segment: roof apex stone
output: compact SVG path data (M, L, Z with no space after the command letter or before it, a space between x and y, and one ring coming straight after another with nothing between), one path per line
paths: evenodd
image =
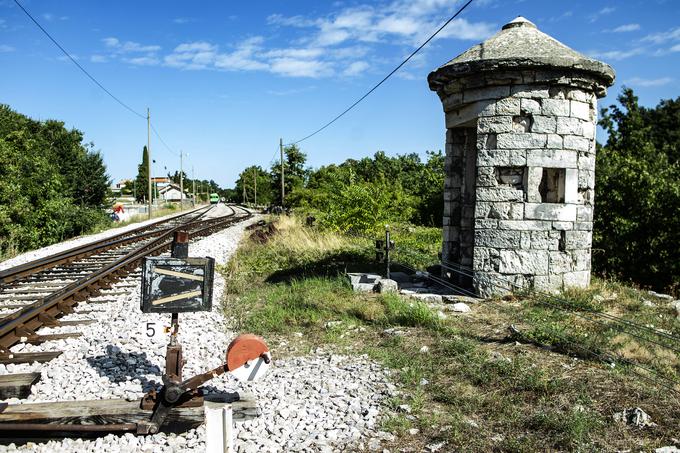
M526 70L557 69L589 76L606 87L613 84L615 73L612 66L579 53L539 30L532 22L522 16L518 17L503 26L499 32L485 41L472 47L428 75L429 88L435 91L453 80L477 73L504 70Z

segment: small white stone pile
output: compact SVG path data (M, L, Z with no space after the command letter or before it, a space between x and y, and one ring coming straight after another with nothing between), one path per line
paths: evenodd
M214 379L207 384L219 391L246 390L256 395L261 416L253 420L236 424L236 448L245 452L276 451L340 451L361 449L367 438L390 437L376 430L382 399L394 395L397 389L389 382L389 373L366 358L331 355L325 352L285 360L277 358L273 347L274 362L269 374L260 382L243 384L228 375ZM140 313L140 280L129 278L115 285L130 292L116 296L100 296L117 299L103 304L81 304L75 314L64 319L92 318L98 320L95 324L47 329L42 329L40 333L82 332L83 336L39 345L17 345L11 350L18 352L57 350L64 351L61 356L45 364L0 365L0 373L40 371L43 375L26 400L13 400L9 403L119 398L138 399L149 389L160 386L167 338L150 339L144 334L147 321L169 324L169 315ZM180 338L187 362L182 372L187 378L223 364L227 345L237 334L228 328L220 308L225 281L216 272L212 312L180 314ZM74 452L172 452L205 451L205 430L202 426L181 435L158 434L144 437L111 435L93 440L67 439L37 444L0 446L0 451ZM213 256L218 264L225 264L237 247L247 223L242 223L190 244L190 256ZM86 315L77 315L82 310L92 311Z

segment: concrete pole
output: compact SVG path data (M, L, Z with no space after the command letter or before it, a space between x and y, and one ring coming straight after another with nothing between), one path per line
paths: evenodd
M150 110L151 109L147 108L147 149L148 171L148 193L147 191L148 199L148 214L149 220L152 216L152 191L151 168L151 161L150 138Z
M195 207L196 199L196 188L194 172L194 167L192 164L192 193L193 203Z
M180 210L184 209L183 208L183 200L184 196L183 187L183 153L180 149L180 202Z
M280 148L281 170L281 206L283 209L284 205L285 190L284 181L284 163L283 142L281 137L280 140Z
M257 206L257 178L258 174L257 167L255 167L254 170L255 175L254 176L254 204L256 208Z

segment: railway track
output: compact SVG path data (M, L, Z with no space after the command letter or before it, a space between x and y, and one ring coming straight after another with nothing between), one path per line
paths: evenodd
M205 236L252 216L246 209L230 206L231 213L225 216L207 217L212 207L202 208L62 252L8 269L0 271L0 364L12 364L48 361L59 355L59 351L33 353L29 352L12 352L10 348L19 343L39 344L47 341L79 336L78 332L60 334L42 335L37 331L43 327L57 327L92 323L96 321L87 318L73 321L60 320L63 316L74 312L74 306L100 294L125 277L135 277L134 271L145 256L159 255L170 248L174 232L180 230L189 232L191 238ZM0 399L11 397L21 397L39 377L38 372L21 375L7 374L0 377ZM106 303L101 300L91 303Z

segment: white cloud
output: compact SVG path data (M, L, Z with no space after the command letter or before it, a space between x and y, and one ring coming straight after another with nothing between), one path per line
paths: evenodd
M630 23L632 24L625 24L612 29L603 30L606 32L619 33L636 31L640 29L641 28L639 24L635 23Z
M615 7L605 7L594 13L589 16L590 20L590 22L594 22L598 20L601 16L607 15L612 13L617 10L616 9Z
M675 41L680 40L680 27L679 27L663 32L659 32L648 35L641 39L644 42L651 42L657 44L662 44L671 41Z
M193 22L196 20L192 18L181 17L180 17L173 19L173 21L172 22L176 24L184 24L188 23Z
M142 53L146 52L148 53L160 51L161 47L157 45L144 45L134 42L130 41L122 42L118 39L114 37L107 37L102 40L106 46L113 49L117 52L122 53Z
M674 79L670 77L665 77L654 79L647 79L638 77L634 77L626 81L625 83L630 85L644 87L656 87L666 85L672 82Z
M103 55L95 54L90 57L90 61L94 63L105 63L109 61L107 57Z
M333 72L329 63L317 60L305 60L290 58L281 58L279 59L274 59L271 64L271 72L292 77L309 77L314 78L331 75Z
M46 21L50 21L54 20L54 15L50 13L43 13L42 16Z
M355 76L359 75L367 70L371 66L367 62L363 61L357 61L352 63L343 71L343 75L351 77L351 76Z
M160 63L160 61L158 58L151 56L142 56L144 57L139 57L127 58L123 59L124 62L135 65L148 66L156 65Z
M670 51L671 52L680 52L680 44L677 44L673 46L669 49Z
M9 45L4 44L0 44L0 53L4 53L11 52L15 51L15 48Z
M588 52L588 55L597 58L605 60L621 60L629 58L643 53L644 49L639 47L626 50L599 51L592 51Z

